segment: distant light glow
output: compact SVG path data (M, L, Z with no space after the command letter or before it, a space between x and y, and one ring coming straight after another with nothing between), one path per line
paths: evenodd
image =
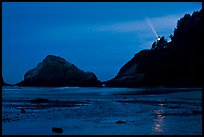
M147 17L146 20L151 29L157 38L159 37L153 25L149 19Z
M160 103L159 106L166 106L166 104ZM158 40L160 40L159 37Z
M164 107L159 107L159 109L154 111L154 112L156 116L154 120L154 123L152 127L153 133L154 131L157 135L159 133L160 134L165 132L166 128L165 121L165 117L163 115L165 111ZM161 104L163 103L159 104L160 105L167 105L165 104Z

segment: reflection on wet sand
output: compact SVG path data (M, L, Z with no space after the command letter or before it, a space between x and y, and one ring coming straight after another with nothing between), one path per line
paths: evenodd
M159 105L158 109L154 111L155 117L153 120L154 121L153 124L152 129L153 133L158 134L164 134L166 130L165 123L165 118L162 114L166 111L165 110L164 106L166 106L166 104L157 104Z

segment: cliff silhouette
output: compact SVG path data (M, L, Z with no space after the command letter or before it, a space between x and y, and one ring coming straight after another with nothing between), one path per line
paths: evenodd
M119 73L112 79L104 82L105 86L116 87L133 87L154 86L187 87L202 86L203 80L202 81L203 59L202 48L203 44L202 35L202 28L203 20L202 16L203 12L202 9L199 11L195 11L192 15L186 14L182 18L178 20L177 25L174 31L173 35L170 36L171 40L172 41L168 42L164 38L161 38L162 41L153 42L151 50L143 50L138 53L120 69Z

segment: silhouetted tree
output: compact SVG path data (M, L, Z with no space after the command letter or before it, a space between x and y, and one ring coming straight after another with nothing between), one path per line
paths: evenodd
M191 50L193 48L199 50L201 50L201 46L202 38L201 39L202 31L202 25L203 21L202 16L202 9L198 12L199 11L193 12L193 14L192 15L188 14L185 14L184 17L178 20L176 29L174 31L174 35L171 36L171 38L173 42L177 47L178 48Z
M152 45L152 49L162 49L167 47L167 40L163 37L161 37L159 41L158 39L156 43L155 41Z
M172 41L173 38L173 34L172 34L169 36Z
M155 41L152 45L152 49L156 49L156 47L157 45Z

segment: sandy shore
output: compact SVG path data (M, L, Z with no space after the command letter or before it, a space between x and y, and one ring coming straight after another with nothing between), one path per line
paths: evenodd
M122 134L123 135L155 135L159 134L168 135L202 135L202 89L186 89L186 91L178 92L174 92L167 94L152 94L154 90L150 90L151 94L142 95L138 94L131 95L131 94L126 95L122 94L117 95L115 94L106 94L107 91L102 92L105 94L95 94L93 91L99 90L120 91L120 89L109 88L105 89L81 88L69 88L65 89L55 88L14 88L3 88L2 101L2 131L3 135L25 134L40 135L47 135L60 134L58 133L52 132L52 127L59 127L63 129L62 135L70 134L75 135L87 134L102 135ZM41 103L37 102L33 102L33 100L39 98L46 98L47 100ZM82 90L91 91L80 95L77 91L82 91ZM73 94L75 90L77 94Z

